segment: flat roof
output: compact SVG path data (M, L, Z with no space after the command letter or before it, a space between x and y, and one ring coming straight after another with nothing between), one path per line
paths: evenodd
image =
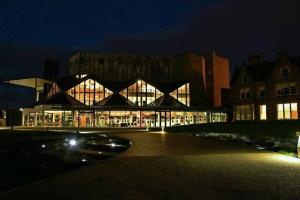
M28 78L18 79L3 81L6 83L20 86L32 88L39 90L43 90L44 86L44 84L52 84L53 82L48 80L36 77L32 77L34 78Z

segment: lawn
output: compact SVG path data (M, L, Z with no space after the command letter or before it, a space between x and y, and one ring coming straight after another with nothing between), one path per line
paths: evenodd
M297 139L296 132L300 130L300 121L296 120L284 120L280 121L244 121L232 123L221 123L201 124L191 125L176 127L169 127L165 129L168 132L179 133L194 134L198 134L198 136L207 137L211 137L224 140L228 140L247 143L271 150L276 151L295 156L297 151Z

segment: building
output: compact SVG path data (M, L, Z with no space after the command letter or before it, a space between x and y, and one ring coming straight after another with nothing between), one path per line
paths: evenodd
M284 119L288 120L295 119L299 119L299 108L300 98L299 94L300 70L300 57L289 57L284 51L278 54L276 61L263 61L260 55L249 56L248 63L241 66L235 69L231 82L231 94L233 109L233 118L237 120L280 120Z
M191 52L181 54L174 56L152 56L128 54L88 53L77 53L70 57L69 62L69 75L84 74L91 74L96 75L100 79L106 81L123 81L136 79L141 77L152 82L163 81L179 81L189 79L191 83L191 104L201 106L206 105L216 107L222 106L222 99L221 90L230 88L229 60L213 51L208 53L199 54Z
M22 123L25 126L83 127L161 127L226 121L226 114L221 105L222 99L221 90L229 88L229 60L213 52L206 54L186 53L170 57L123 54L88 53L77 53L70 57L69 76L54 81L45 99L39 101L31 108L23 109Z
M5 127L6 125L6 111L2 109L0 109L0 127Z

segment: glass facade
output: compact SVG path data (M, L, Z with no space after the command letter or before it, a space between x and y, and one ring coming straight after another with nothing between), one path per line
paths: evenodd
M111 95L114 93L97 82L91 79L89 79L84 81L72 88L67 91L68 96L69 95L88 106L90 106L94 105L99 102Z
M187 106L190 106L190 90L189 83L185 84L181 86L172 92L170 93L170 97L171 96L183 104Z
M47 110L35 112L31 111L29 112L23 111L23 126L40 127L83 127L81 128L105 127L165 127L185 125L206 123L225 122L227 117L225 113L217 112L191 111L154 111L156 110L148 111L113 110L109 111L92 111L88 110L82 111L72 111Z
M138 80L137 82L125 89L120 92L120 94L132 102L137 106L145 106L149 104L157 99L162 96L164 94L153 86L149 84L142 80Z
M24 126L37 127L84 127L88 128L99 127L164 127L217 122L226 122L226 114L221 111L200 111L198 107L190 108L190 87L189 83L184 84L176 89L175 87L171 90L167 87L164 92L157 89L154 85L150 84L145 81L140 79L131 84L118 89L114 87L114 92L119 92L111 99L106 99L113 94L109 85L95 81L94 78L87 75L75 75L78 82L74 83L73 87L63 91L60 91L58 85L54 83L49 93L49 98L58 98L57 101L60 101L60 97L53 96L58 92L63 92L87 106L81 105L69 99L69 103L61 105L56 104L54 105L48 104L36 106L34 109L26 109L22 111L23 115L22 122ZM160 100L152 104L152 103L166 94L172 95L171 102L178 101L176 104L170 103L172 105L164 105L169 102L169 98L162 104ZM119 99L119 94L133 103L123 104L123 99ZM179 105L179 101L186 106ZM115 82L110 83L115 85ZM96 103L101 102L101 105Z

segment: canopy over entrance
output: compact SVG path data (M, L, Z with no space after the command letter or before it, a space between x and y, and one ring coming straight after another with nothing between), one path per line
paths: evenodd
M6 83L21 86L26 87L33 88L39 91L42 91L44 87L44 84L52 84L53 82L48 80L36 77L32 77L34 78L29 78L19 79L3 81Z

